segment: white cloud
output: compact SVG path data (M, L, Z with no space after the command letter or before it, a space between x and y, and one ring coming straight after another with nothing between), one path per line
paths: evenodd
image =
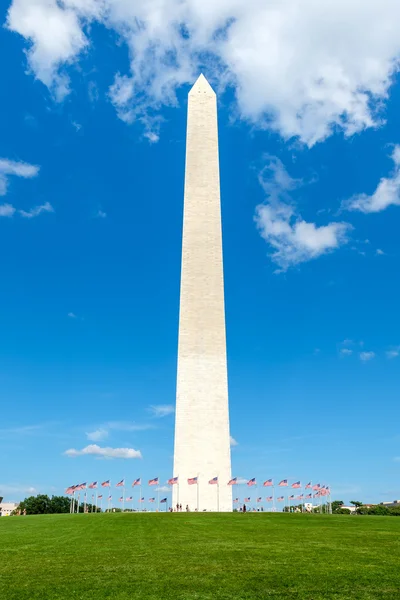
M16 210L13 206L7 203L0 205L0 217L12 217L14 214ZM0 177L0 196L1 194L1 175Z
M96 214L97 219L98 218L102 218L103 219L107 217L107 213L103 211L100 209L99 209Z
M397 358L400 354L400 347L395 347L397 348L393 348L387 351L386 352L386 356L388 359L392 359Z
M28 485L18 484L11 483L11 484L0 484L0 495L5 497L6 500L12 501L13 500L9 497L14 494L26 494L35 495L39 493L39 491L36 487Z
M55 211L49 202L47 202L42 205L33 208L28 211L20 210L18 211L21 216L25 218L29 218L30 219L38 216L42 213L45 212L49 212L51 213Z
M64 454L70 457L75 457L87 455L91 455L111 459L116 458L131 459L138 458L142 458L142 455L140 451L129 448L121 448L101 447L95 444L87 446L81 450L71 449L67 450Z
M237 484L247 484L249 480L248 478L238 477L237 478Z
M27 54L30 67L37 77L61 99L69 92L68 65L77 61L90 44L90 25L96 23L115 31L126 44L130 59L130 68L126 74L117 73L109 95L123 120L142 119L146 130L151 131L151 119L160 104L176 104L175 92L178 86L193 81L205 61L206 74L222 86L234 85L240 116L262 126L277 129L284 137L297 136L310 145L328 136L335 127L341 127L348 136L380 122L374 111L387 97L392 77L399 67L400 40L398 33L400 6L399 0L325 0L321 3L314 0L281 0L277 2L261 0L145 0L49 0L13 0L8 13L7 27L23 35L29 44Z
M166 486L161 486L156 488L155 491L158 492L170 492L172 487L164 485Z
M379 249L376 250L376 254L377 256L381 256L385 255L385 252L383 250Z
M29 164L21 161L14 161L6 159L0 159L0 196L3 196L7 193L8 179L11 176L15 176L25 178L32 178L38 175L39 170L38 166Z
M353 354L353 350L352 350L348 348L343 348L340 350L340 354L343 356L349 356Z
M289 193L302 183L290 177L281 161L277 157L266 156L267 163L260 175L260 182L266 194L266 202L256 208L255 220L261 235L273 249L271 256L272 260L279 266L281 271L285 271L290 267L311 260L336 249L347 242L351 224L340 222L334 222L324 226L318 226L314 223L304 221L297 212Z
M69 312L67 316L72 319L76 319L77 317L77 315L75 313L71 312Z
M376 354L374 352L370 351L368 352L361 352L359 356L361 361L366 362L371 360L375 358Z
M100 428L96 430L91 432L87 432L86 435L89 440L97 442L106 439L109 435L107 430L102 428Z
M238 445L238 443L231 435L230 437L230 446L233 447Z
M161 418L172 414L175 412L175 407L172 405L153 405L149 407L149 411L153 414L153 416L157 418Z
M394 169L390 177L382 178L374 192L370 195L364 194L365 193L356 195L344 202L343 207L352 211L360 211L364 213L374 213L382 211L392 205L400 206L400 145L396 145L391 155L394 165ZM377 251L377 254L383 254L383 251Z

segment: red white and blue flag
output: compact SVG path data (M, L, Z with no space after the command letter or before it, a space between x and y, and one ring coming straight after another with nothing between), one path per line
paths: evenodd
M97 481L92 483L88 486L89 488L90 489L97 489Z
M239 502L239 498L235 498L233 501L234 503L238 503Z
M257 502L262 502L262 498L260 496L258 499L257 497Z
M65 494L70 495L74 494L75 490L78 487L76 486L72 486L68 487L65 491Z
M228 485L233 485L237 484L237 477L236 477L232 479L228 482L227 486Z
M110 487L110 480L108 480L104 482L100 485L103 487Z
M273 500L273 498L274 497L270 496L266 498L267 503L268 502L272 502Z
M298 496L297 497L298 500L303 500L304 496L302 494Z
M198 478L196 477L192 478L190 478L187 480L189 485L193 485L198 483Z
M76 485L76 490L79 490L77 491L81 490L86 489L86 482L81 484L80 483L77 487Z
M309 482L305 487L305 489L312 489L312 482Z
M179 484L178 483L178 477L173 477L168 480L168 484L171 485Z
M102 495L98 495L98 500L102 499L104 497Z
M160 500L160 503L166 503L167 502L167 498L164 498Z
M133 501L133 497L128 497L124 500L127 502L129 502Z
M125 483L125 480L124 479L122 480L116 484L116 487L124 487Z
M158 485L159 483L159 479L157 476L156 478L149 480L148 484L149 486Z
M319 490L321 486L319 485L321 484L317 484L312 487L312 488L315 492L315 490Z
M301 488L301 482L299 481L294 483L293 483L291 487L294 489L297 489Z
M278 486L283 487L289 486L288 485L288 480L286 479L282 480L278 485Z
M145 498L143 497L139 499L139 503L140 501L141 503L145 501Z
M289 496L289 500L295 499L295 497L296 496L293 495Z
M137 480L136 478L132 484L132 487L139 486L141 485L141 478L138 478Z
M311 493L307 495L306 494L306 499L311 499L312 498L312 494Z
M119 500L121 502L125 499L122 497L120 497Z
M149 498L149 502L152 503L154 503L155 502L155 498Z
M263 485L265 487L269 487L273 486L273 479L268 479L270 480L265 481Z
M108 497L108 501L111 501L112 500L112 496L110 494Z
M246 498L244 500L245 504L247 502L248 504L251 500L251 498L250 497Z
M284 500L284 496L281 496L277 498L277 502L278 500L279 502Z
M210 481L209 479L209 484L211 485L218 484L218 477L216 477L212 478Z
M256 480L257 479L254 478L250 479L247 483L248 486L253 486L257 485Z

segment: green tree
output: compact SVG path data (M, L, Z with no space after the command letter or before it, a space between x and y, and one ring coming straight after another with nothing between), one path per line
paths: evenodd
M332 505L332 511L333 513L337 512L338 509L343 506L344 502L340 500L335 500L334 502L333 500L331 507Z
M362 502L358 501L350 501L350 502L356 509L360 508L363 504Z
M49 497L46 495L39 495L35 496L30 496L20 503L19 508L21 512L25 510L27 515L33 515L46 514L50 512L50 506L51 502Z
M59 513L57 514L64 513L70 513L70 499L64 496L52 496L50 501L49 512L54 514Z
M336 514L345 514L350 515L351 513L350 509L346 508L343 508L339 507L333 512Z

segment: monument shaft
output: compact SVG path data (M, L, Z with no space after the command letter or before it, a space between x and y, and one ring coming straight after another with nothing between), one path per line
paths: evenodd
M231 470L224 296L220 192L216 95L204 77L200 76L189 94L188 109L181 281L175 439L174 462L174 476L179 478L179 488L174 485L173 502L175 506L179 500L184 510L187 504L190 509L232 511L232 488L226 484L231 477ZM198 477L198 485L188 485L187 480ZM219 485L210 485L208 481L218 476Z

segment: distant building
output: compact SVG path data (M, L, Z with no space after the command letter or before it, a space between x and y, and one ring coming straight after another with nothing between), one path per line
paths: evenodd
M400 500L395 500L391 502L384 502L380 503L381 506L390 507L400 507Z
M10 516L13 511L18 507L18 503L8 502L1 502L0 505L0 516Z

